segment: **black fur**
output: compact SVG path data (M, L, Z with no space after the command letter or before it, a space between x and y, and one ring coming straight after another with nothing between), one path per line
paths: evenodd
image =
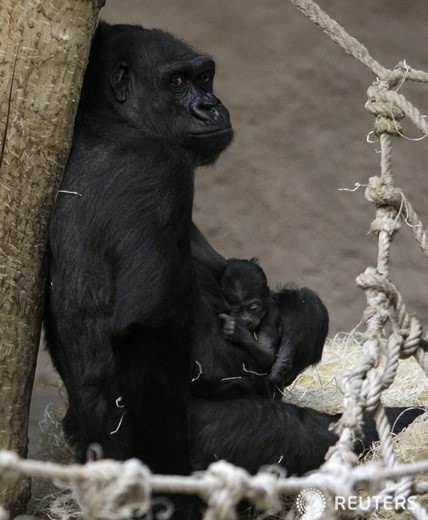
M189 473L186 407L190 392L191 347L195 324L194 317L199 298L190 242L192 235L198 233L191 221L194 173L196 165L212 163L229 143L232 135L228 112L212 92L214 61L165 32L133 26L112 26L102 23L95 34L75 126L74 140L61 189L52 213L49 234L50 280L46 324L49 350L67 389L69 406L65 422L66 433L81 447L81 459L91 441L101 443L105 456L122 459L132 456L141 457L156 473ZM123 396L126 412L120 428L114 435L124 410L116 406L116 398Z
M318 468L323 462L328 449L337 441L337 436L329 430L330 425L340 419L340 414L330 415L307 408L302 408L276 400L270 401L258 399L241 399L215 402L200 399L190 401L189 414L191 437L190 441L192 466L194 470L203 470L211 463L221 459L225 459L255 474L264 465L278 464L286 469L288 475L301 474ZM360 454L367 450L378 437L373 419L369 417L364 422L363 429L364 437L355 441L355 452ZM420 409L408 409L395 424L394 432L399 432L424 411ZM389 423L393 426L396 418L403 412L404 408L386 408Z
M319 362L321 359L324 345L328 332L329 319L327 309L319 297L312 291L307 288L300 288L289 286L274 293L274 301L281 318L281 335L276 359L268 378L271 383L283 387L289 386L304 369ZM291 359L291 368L286 370L288 359Z

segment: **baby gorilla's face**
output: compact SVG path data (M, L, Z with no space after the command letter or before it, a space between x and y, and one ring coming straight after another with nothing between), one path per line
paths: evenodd
M230 307L230 314L236 318L253 332L258 331L262 321L269 309L270 301L270 292L265 274L255 260L245 260L231 259L227 264L222 274L220 282L223 296Z
M241 299L229 302L232 308L231 314L241 319L249 329L250 331L255 332L259 329L260 324L267 312L267 308L265 304L261 299L251 297L245 300Z

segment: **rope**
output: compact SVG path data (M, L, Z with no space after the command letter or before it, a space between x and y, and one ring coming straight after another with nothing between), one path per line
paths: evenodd
M233 520L237 519L236 506L241 500L247 500L258 510L275 511L280 507L280 497L287 495L294 495L305 489L316 488L334 496L351 496L357 486L372 481L380 482L400 478L406 478L419 473L428 472L428 460L409 465L395 465L390 468L381 468L375 464L351 468L339 463L325 464L321 471L304 477L294 477L284 478L269 472L260 472L253 476L247 472L224 461L215 462L204 472L185 477L181 476L153 475L145 465L135 458L122 462L110 460L100 460L83 464L64 465L40 461L22 459L12 452L0 450L0 485L4 480L15 481L20 477L29 476L38 477L68 484L76 491L86 519L95 520L131 517L132 513L147 506L153 493L178 493L190 495L197 494L208 503L203 520Z
M357 40L349 35L336 21L331 18L312 0L288 0L309 19L321 28L321 30L340 46L346 53L354 57L372 71L377 77L388 82L391 88L396 85L405 78L405 80L428 83L428 73L410 68L403 63L399 63L396 68L392 71L384 67L374 59L370 55L367 49Z
M290 0L302 13L317 25L348 54L353 56L373 72L377 77L367 92L368 99L365 108L375 116L374 133L379 136L381 149L380 176L371 178L365 194L367 199L376 205L376 214L369 231L378 236L378 252L376 268L369 268L357 278L356 284L366 292L367 306L363 319L366 327L364 346L364 358L355 366L350 368L343 374L344 404L345 412L335 427L336 433L340 435L339 441L329 453L330 460L337 457L344 463L352 464L352 460L346 458L346 452L352 448L352 439L359 433L364 411L373 413L379 435L384 462L387 468L394 468L397 464L394 452L390 426L381 402L381 392L391 385L396 375L399 359L413 355L428 376L428 354L422 343L422 328L418 320L407 313L402 296L389 279L389 255L392 242L401 225L400 218L412 229L413 234L424 254L428 256L427 233L416 213L402 191L396 187L392 171L392 137L402 135L401 120L407 115L424 136L428 134L428 120L403 96L392 88L408 80L428 83L428 73L412 69L403 61L393 70L388 70L371 57L366 47L352 37L336 22L325 13L311 0ZM405 476L399 480L392 496L409 497L413 487L412 478ZM391 323L392 331L387 341L385 369L381 375L377 370L380 360L382 340L387 323ZM412 513L418 519L428 519L428 513L419 505Z

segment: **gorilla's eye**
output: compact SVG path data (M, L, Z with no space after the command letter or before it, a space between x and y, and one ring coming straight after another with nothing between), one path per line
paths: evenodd
M173 75L169 80L170 87L171 86L175 88L183 86L185 79L183 75Z
M205 71L201 73L198 78L198 81L203 82L208 82L211 80L212 76L212 72L210 71Z
M252 304L249 308L250 312L254 313L258 311L259 309L259 305L257 304Z

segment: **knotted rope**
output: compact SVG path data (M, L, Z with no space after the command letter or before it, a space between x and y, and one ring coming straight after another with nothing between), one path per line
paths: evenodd
M341 438L334 449L330 451L330 456L349 464L356 463L346 455L352 448L354 438L360 432L364 411L373 413L379 435L385 465L390 469L396 465L390 427L381 400L382 391L389 387L393 381L397 371L399 359L414 355L428 376L428 354L422 341L422 326L416 318L409 315L399 292L389 279L389 254L392 240L401 227L400 218L410 227L423 252L428 256L427 233L416 213L402 191L396 187L392 172L392 137L402 135L401 121L406 115L424 135L428 134L428 121L403 95L392 89L408 80L428 83L428 74L411 68L401 61L394 70L388 70L371 57L367 49L351 36L336 22L325 13L311 0L290 0L301 12L316 24L332 39L348 53L365 65L376 75L376 79L367 91L368 99L365 108L375 116L374 133L379 137L381 150L380 176L371 178L365 194L367 199L376 205L376 214L369 231L378 236L378 255L376 268L369 268L356 279L356 284L366 292L367 307L363 317L366 328L364 346L364 359L357 365L346 370L343 376L344 400L345 413L334 428ZM386 364L382 375L377 370L381 354L382 339L388 322L392 324L392 332L389 336L386 351ZM394 496L408 497L412 489L412 480L408 477L403 477L394 491ZM428 518L428 514L420 507L413 514L418 518Z
M258 510L275 511L279 509L280 497L296 494L305 489L316 488L332 495L350 496L357 486L369 481L381 481L405 477L428 471L428 460L410 465L396 465L391 469L380 468L376 463L352 468L343 464L330 461L318 472L302 477L292 477L286 478L267 472L260 472L254 476L224 461L212 463L207 470L187 477L162 475L152 475L147 467L138 460L133 459L123 462L103 460L83 464L65 465L19 458L16 454L3 450L0 454L0 487L6 479L14 481L23 476L33 476L70 484L76 491L86 520L130 518L134 512L147 510L152 493L168 493L197 494L207 502L207 508L203 520L233 520L237 519L236 506L244 498ZM390 490L395 491L397 486L391 485Z

